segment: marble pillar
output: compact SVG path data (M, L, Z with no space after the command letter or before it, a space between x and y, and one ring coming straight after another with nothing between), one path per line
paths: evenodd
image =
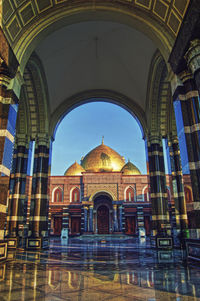
M28 166L29 142L29 138L25 135L17 135L15 142L12 169L10 177L10 188L9 186L10 191L8 208L7 223L7 234L9 238L13 238L18 236L26 227L27 208L27 204L28 200L26 194L25 195L26 182Z
M177 127L177 131L179 142L180 149L181 153L181 159L183 167L183 172L190 173L193 195L194 203L193 218L193 225L196 237L200 237L200 221L199 217L200 213L200 126L199 128L200 121L200 114L199 95L193 75L187 70L178 75L182 82L179 82L173 94L174 107Z
M169 220L168 203L167 199L166 184L165 173L164 162L163 151L162 140L160 136L154 135L153 137L152 135L148 137L148 157L149 165L150 187L150 193L152 205L152 235L154 236L158 234L160 235L165 234L171 234Z
M174 201L175 208L176 228L182 231L188 229L188 224L187 211L185 198L184 191L183 176L182 171L181 160L180 155L179 144L177 136L172 136L168 138L168 143L170 159L171 166L172 182Z
M88 232L88 209L85 205L84 208L84 232Z
M48 199L49 201L48 192L48 185L49 163L50 138L46 135L39 134L36 138L35 145L34 163L33 168L32 184L31 205L30 217L29 232L31 238L28 246L29 248L33 247L38 248L45 247L48 242L48 216L49 206ZM44 240L45 244L42 244Z
M123 228L122 221L122 217L123 211L122 213L123 209L122 205L120 205L119 208L119 230L121 233Z
M118 210L117 205L113 205L113 211L114 225L114 232L118 232L119 231L118 222L117 210L117 208Z
M6 218L7 209L7 205L9 186L10 172L12 165L12 161L14 141L16 121L18 108L18 100L12 91L8 90L6 86L6 81L8 85L10 80L7 76L4 78L1 73L2 70L0 70L0 250L1 254L6 254L6 250L5 246L6 246L4 238L4 229ZM0 260L4 259L4 256L0 256ZM13 243L14 247L16 244L16 240Z
M93 206L90 206L89 209L89 232L93 232Z

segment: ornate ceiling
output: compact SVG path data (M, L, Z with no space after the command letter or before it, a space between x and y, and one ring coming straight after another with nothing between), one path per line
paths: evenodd
M143 12L148 16L156 20L166 27L169 32L174 36L177 36L184 16L190 1L190 0L116 0L105 1L93 0L90 1L86 0L41 0L3 0L3 22L6 35L11 44L16 42L22 32L24 27L31 26L46 14L55 12L59 7L66 6L71 10L81 6L84 8L89 4L97 7L100 6L114 6L131 11L138 10L138 13Z
M89 95L93 97L105 97L112 95L109 99L113 100L118 98L117 103L123 106L139 118L143 126L149 119L147 113L148 102L154 104L149 98L147 88L148 82L151 77L150 68L153 56L158 48L167 67L170 53L180 29L183 19L191 0L60 0L3 0L3 30L20 64L19 70L26 80L26 66L31 55L35 50L43 66L47 81L49 103L48 104L51 117L52 129L64 114L80 104L79 100L84 100ZM162 87L163 92L157 97L152 94L154 102L160 102L151 118L161 125L161 131L165 136L169 123L168 119L169 113L169 85L163 78ZM159 89L159 79L156 87Z

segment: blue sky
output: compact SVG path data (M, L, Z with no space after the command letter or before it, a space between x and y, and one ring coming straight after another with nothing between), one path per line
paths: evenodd
M91 150L100 144L102 140L102 136L104 136L104 143L116 151L128 161L128 159L139 168L142 173L146 175L146 160L144 140L143 139L141 130L135 118L127 111L117 105L105 102L92 102L80 106L67 114L58 127L53 144L52 161L52 175L63 175L67 168L76 161L80 164L81 157L86 155Z

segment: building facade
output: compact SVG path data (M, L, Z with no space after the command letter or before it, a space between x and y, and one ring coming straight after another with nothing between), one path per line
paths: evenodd
M140 229L145 229L145 235L149 236L151 234L152 208L150 196L150 189L149 176L141 174L137 167L130 162L126 163L124 158L103 143L95 148L81 160L81 166L76 162L67 169L64 176L50 176L50 201L49 205L50 213L50 235L61 235L62 228L67 228L69 235L92 234L108 234L123 233L129 235L139 235ZM174 204L174 196L172 186L172 176L166 175L166 188L168 203L168 209L171 228L177 229ZM187 213L190 214L192 201L192 192L190 179L190 175L184 175L185 198L187 205Z

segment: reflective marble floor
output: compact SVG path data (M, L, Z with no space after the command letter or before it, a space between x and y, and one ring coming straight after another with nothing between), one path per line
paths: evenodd
M0 301L27 301L31 300L38 301L59 301L63 300L70 301L105 301L109 300L113 301L144 300L150 301L157 300L200 300L200 264L194 263L187 263L182 252L177 250L172 252L158 252L150 248L148 243L142 242L139 243L136 239L131 239L127 241L112 241L106 242L106 240L92 241L87 242L75 240L70 240L62 242L59 239L51 241L51 245L49 250L40 252L30 252L18 251L9 253L9 260L5 263L0 265Z

